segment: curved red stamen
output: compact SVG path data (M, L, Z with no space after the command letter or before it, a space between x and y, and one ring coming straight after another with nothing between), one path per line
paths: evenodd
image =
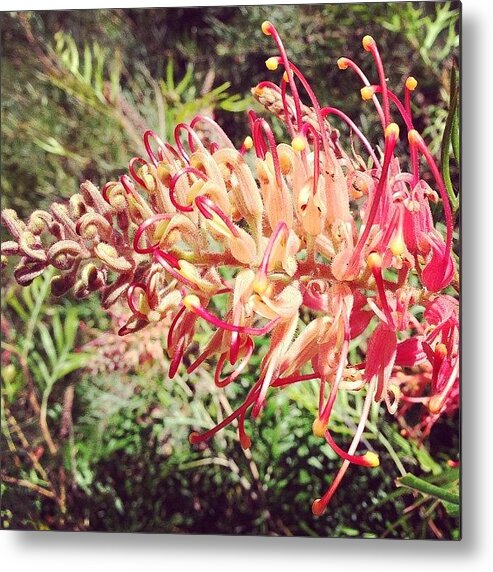
M320 378L321 374L318 372L313 372L309 374L297 375L293 375L285 377L280 377L271 383L271 387L283 387L294 383Z
M119 177L119 181L122 185L127 194L129 194L133 195L135 190L135 187L133 181L126 175L124 175Z
M450 257L452 247L454 227L454 222L448 195L440 172L435 161L432 156L426 144L422 138L417 132L413 130L409 134L409 141L411 148L415 147L425 158L436 181L442 201L446 224L446 250L444 255L444 259Z
M176 160L182 163L182 158L175 148L170 144L165 141L164 147L159 149L158 154L159 159L162 160L165 158L170 162Z
M348 453L339 447L334 440L331 435L328 429L325 434L325 438L330 447L334 450L334 452L338 455L343 459L348 461L353 464L366 467L372 467L374 466L371 461L369 461L367 455L352 455Z
M345 329L343 346L342 346L335 378L334 382L332 385L328 400L326 406L319 413L320 420L325 424L327 424L331 415L332 410L338 391L340 383L342 380L343 373L349 349L349 345L350 337L349 332Z
M227 359L227 352L223 353L219 359L217 365L215 372L215 383L217 387L223 388L231 383L240 375L247 365L253 352L254 347L254 343L251 338L247 338L247 351L245 355L237 367L226 377L222 379L221 378L222 369Z
M380 177L375 190L366 223L363 232L357 242L353 255L353 260L359 256L367 240L376 216L379 204L387 184L387 178L390 164L397 139L395 135L392 134L385 139L384 158Z
M281 39L275 27L271 23L269 27L269 32L272 36L277 46L280 53L280 58L286 70L291 91L296 111L296 116L298 128L300 131L302 124L301 102L295 82L291 66L292 65L289 60L285 49Z
M352 60L348 58L343 58L347 68L348 67L351 68L360 78L365 87L371 87L371 83L358 65ZM374 93L372 99L381 122L384 129L386 124L384 113L378 99ZM344 67L340 69L345 69Z
M372 265L371 270L374 277L381 305L385 315L389 327L394 328L395 326L394 321L391 310L389 306L382 274L382 270L380 265L376 266Z
M394 210L391 219L390 224L386 227L385 232L380 242L380 254L388 247L395 229L398 228L398 229L402 227L403 211L400 203Z
M391 120L390 117L390 112L389 97L385 73L382 60L376 43L372 38L368 45L368 50L372 55L376 64L377 70L379 77L382 95L383 105L383 109L385 121L384 127L387 127Z
M392 101L395 105L405 123L408 130L414 129L413 128L412 118L406 109L398 98L396 94L387 88L387 93L390 101ZM375 93L382 93L382 89L380 85L373 85L372 88Z
M276 228L272 234L270 238L263 256L261 264L259 268L259 273L263 275L267 275L270 258L273 252L274 246L281 234L281 233L287 236L289 231L286 223L281 221L277 224Z
M251 445L251 439L247 434L245 428L245 412L241 412L238 418L238 434L241 446L244 449L249 449Z
M361 439L363 432L370 410L371 405L373 398L376 382L372 381L369 386L365 398L362 411L356 432L353 437L351 444L349 448L348 454L353 455ZM326 493L321 498L314 501L312 506L312 510L315 515L321 515L324 511L336 491L346 472L350 464L348 460L345 459L340 469Z
M202 215L206 218L210 220L213 218L213 214L211 212L217 215L224 223L230 231L234 237L239 237L239 232L233 223L217 205L209 198L203 195L199 195L194 201Z
M240 336L238 332L231 332L231 345L229 353L229 360L231 365L235 364L238 358L240 346L241 346L241 340Z
M194 129L196 124L202 121L206 123L214 129L219 135L226 146L234 149L235 147L231 140L221 127L211 118L207 116L201 115L199 114L194 117L190 123L190 128Z
M177 172L172 178L170 183L169 194L170 200L174 207L178 210L182 212L193 212L193 207L189 205L183 205L177 202L175 196L175 187L180 177L186 174L191 174L197 176L203 180L207 181L207 176L201 171L195 168L196 167L187 166Z
M314 155L314 159L313 166L314 170L313 193L314 197L318 188L318 184L320 173L320 153L319 134L313 125L308 123L304 123L301 133L307 140L307 132L310 132L313 141Z
M321 113L321 107L316 96L311 87L309 83L304 76L300 70L295 65L291 63L290 65L306 91L313 105L317 119L320 129L320 135L322 140L322 144L326 157L329 158L329 143L327 137L327 133L326 128L328 128L330 134L330 126L326 126L323 120Z
M102 194L104 200L109 204L111 204L108 195L109 190L118 184L118 182L114 181L108 181L110 182L105 183L101 190L101 194Z
M147 285L141 282L137 282L131 284L128 289L127 294L127 299L128 305L133 314L139 318L143 319L147 319L147 316L143 313L135 306L134 297L134 293L136 289L141 289L147 298Z
M147 161L141 157L133 157L129 163L129 171L132 177L138 184L144 188L146 188L146 185L144 180L139 176L138 175L134 165L137 163L141 163L139 164L143 165L147 164Z
M152 130L147 130L143 136L144 145L147 153L150 159L154 166L157 166L159 158L159 149L164 149L164 144L160 137ZM154 139L158 146L158 156L155 155L150 143L150 139Z
M182 306L174 316L168 331L167 340L167 348L170 348L174 346L173 341L173 336L175 329L177 326L179 320L186 310L185 306Z
M184 352L184 343L186 339L182 338L178 340L172 360L171 358L168 374L169 379L173 379L181 363Z
M281 98L283 103L283 109L285 117L285 121L289 132L293 139L296 133L291 117L296 117L296 110L291 107L291 110L287 96L287 82L282 77L281 82L281 86L279 90L281 94Z
M174 214L170 213L161 213L153 216L141 223L135 233L133 240L133 248L137 253L142 254L148 254L154 252L159 246L159 241L147 248L143 248L139 246L140 241L144 232L157 222L164 220L170 220Z
M186 163L189 163L190 158L184 148L180 138L180 131L183 130L187 131L188 139L188 144L191 152L194 153L195 149L193 142L194 138L200 147L202 143L196 132L193 130L191 126L187 124L182 122L177 125L174 130L174 136L177 147L179 152Z
M252 398L247 398L243 404L241 405L228 416L213 428L201 434L194 432L190 433L189 440L191 444L197 444L201 442L209 440L213 436L222 429L231 423L252 404L253 400Z
M180 273L179 268L180 270L179 262L174 256L161 250L160 248L156 248L153 252L153 260L158 263L170 274L180 282L189 288L195 290L198 286Z
M264 335L272 330L278 322L280 318L276 318L268 322L265 326L257 328L249 326L242 326L229 323L224 321L208 311L207 309L200 305L189 306L189 310L195 313L211 324L219 328L229 331L252 335Z
M330 107L325 107L320 110L323 118L330 114L335 115L344 121L353 131L360 140L368 152L377 168L381 167L380 163L371 145L366 137L362 132L350 118L343 112L336 108Z

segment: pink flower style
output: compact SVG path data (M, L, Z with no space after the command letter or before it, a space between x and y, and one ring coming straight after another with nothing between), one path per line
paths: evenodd
M284 121L291 143L277 143L268 121L249 111L251 133L238 150L214 119L200 115L175 127L173 146L149 130L143 136L148 158L136 157L130 161L128 173L99 190L87 180L67 204L54 203L48 211L34 211L26 224L11 210L3 210L3 220L13 239L2 244L2 254L22 256L13 274L25 286L51 264L61 272L52 280L53 293L60 296L72 288L78 298L100 290L104 308L125 297L132 315L118 332L123 336L165 319L170 321L167 337L170 379L177 374L201 320L214 327L213 335L186 372L192 373L206 360L215 360L215 385L223 388L239 380L255 350L254 338L261 336L271 340L257 378L236 410L209 431L189 435L192 445L206 441L235 420L242 448L252 446L245 429L246 416L259 417L272 390L312 379L320 380L318 407L312 430L340 456L343 462L329 489L311 507L316 516L323 513L351 463L373 468L380 463L375 451L357 452L372 402L383 402L392 414L418 399L435 418L457 400L459 367L457 301L443 292L457 277L452 249L454 222L442 176L424 140L414 127L410 98L418 83L410 76L404 84L404 104L387 86L383 64L375 39L365 35L362 46L374 59L378 81L373 85L354 61L340 57L338 67L353 72L362 84L361 98L373 102L382 126L383 150L376 149L349 117L334 107L322 107L302 72L290 61L275 26L265 21L261 30L273 40L279 54L266 60L267 69L282 72L280 85L265 80L252 90L257 100ZM336 443L329 427L334 404L340 390L366 393L361 417L347 452ZM329 120L333 115L347 124L368 157L366 162L353 150L349 155ZM349 364L349 343L361 335L367 350L363 363ZM395 112L406 129L409 162L396 155L401 130L391 117ZM442 201L446 230L444 238L436 229L429 202ZM227 299L225 315L217 316L215 300L222 295ZM420 177L423 163L433 176L433 188ZM420 377L427 383L420 383L418 396L408 381ZM233 269L233 279L224 279L223 268ZM299 317L308 311L312 319L306 326ZM421 322L416 316L419 306L425 310Z

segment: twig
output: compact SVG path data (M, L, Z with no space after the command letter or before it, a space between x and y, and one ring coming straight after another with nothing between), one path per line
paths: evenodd
M7 483L14 484L27 488L36 492L50 499L57 500L56 494L52 491L46 489L29 481L8 476L2 473L1 476L1 480Z

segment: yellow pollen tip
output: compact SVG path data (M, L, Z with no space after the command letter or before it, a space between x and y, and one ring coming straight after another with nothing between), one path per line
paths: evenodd
M287 71L284 71L282 77L284 82L288 83L289 81L289 76Z
M441 357L442 359L446 357L448 352L446 346L442 343L438 343L435 347L435 348L434 352L437 357Z
M300 136L297 136L293 138L292 143L292 147L294 151L298 151L299 152L303 151L306 147L306 142L304 137Z
M270 36L271 34L271 30L272 26L271 22L267 21L264 21L261 26L262 31L265 35Z
M414 91L416 88L418 84L417 80L412 76L411 76L407 78L405 84L406 88L410 91Z
M366 86L360 89L360 91L362 99L365 101L371 100L374 94L374 89L370 86Z
M376 252L371 252L373 253L370 253L367 259L367 263L369 268L372 270L375 268L380 268L382 263L382 260L380 255Z
M398 125L395 123L390 123L385 129L385 137L388 138L392 137L398 138L399 136L399 130L400 132Z
M245 149L249 150L250 149L253 147L253 141L252 137L248 136L247 136L244 141L243 144Z
M405 244L403 238L400 236L393 238L390 244L390 249L394 256L399 256L403 254L405 250Z
M438 413L442 407L443 403L441 397L436 395L436 396L431 397L428 404L428 408L431 413L434 414Z
M327 428L327 424L320 420L320 418L316 418L312 424L312 428L313 434L317 437L323 438L325 435Z
M342 57L337 60L337 64L340 70L344 70L348 68L349 66L349 64L347 58Z
M418 144L421 138L419 134L416 130L413 129L408 132L408 140L410 144Z
M183 301L183 305L189 310L192 311L195 309L199 308L201 305L200 300L197 296L193 294L189 294L184 297L182 303Z
M372 36L368 35L365 35L362 41L363 48L368 52L372 50L375 46L375 41Z
M271 71L274 71L278 69L279 62L277 57L269 57L265 62L266 67Z
M379 456L376 453L369 451L363 456L368 463L370 467L378 467L380 464Z

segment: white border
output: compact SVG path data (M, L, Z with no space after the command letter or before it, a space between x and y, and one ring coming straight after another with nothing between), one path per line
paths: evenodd
M464 0L462 37L463 185L462 241L463 245L463 301L462 309L464 366L463 371L463 541L459 543L252 538L226 537L56 533L56 534L0 532L0 559L4 569L85 572L89 570L172 570L221 571L281 569L285 572L305 570L377 571L388 570L403 572L464 569L482 571L493 561L492 522L491 423L492 368L491 359L492 319L491 284L488 271L492 261L492 238L486 233L493 228L492 189L491 98L491 45L490 2L486 0ZM0 10L124 7L140 7L131 1L76 1L69 3L52 0L43 2L2 0ZM198 6L217 5L221 2L155 2L148 0L139 4L143 7L156 7L192 5ZM231 0L226 4L258 3Z

